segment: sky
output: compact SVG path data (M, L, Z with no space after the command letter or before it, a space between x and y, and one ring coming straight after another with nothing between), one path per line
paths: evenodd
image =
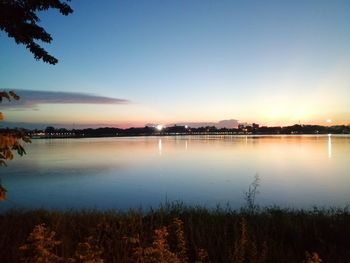
M124 127L142 126L148 123L162 124L192 122L217 122L221 120L233 119L249 123L254 122L264 125L290 125L295 123L329 125L350 124L350 1L297 0L289 1L253 1L171 0L79 1L73 0L70 4L75 12L66 17L53 10L40 13L41 25L53 36L53 43L42 45L60 61L53 66L34 59L32 53L0 31L0 89L16 90L23 100L17 103L2 103L0 110L5 114L6 121L70 127L79 125Z

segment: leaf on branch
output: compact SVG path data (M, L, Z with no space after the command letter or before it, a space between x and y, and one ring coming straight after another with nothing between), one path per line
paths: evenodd
M14 146L13 144L12 150L18 151L16 152L21 156L26 153L23 147L18 143L17 142Z
M29 136L23 136L22 139L25 143L31 143L31 140Z
M7 190L3 187L0 185L0 201L2 201L6 200L6 194ZM0 167L1 165L1 160L0 162Z
M2 99L5 98L9 101L11 101L11 96L14 100L18 100L21 98L13 91L5 92L7 91L3 91L1 92L0 93L0 102L2 102Z
M72 8L66 3L70 0L63 1L65 0L0 0L0 31L5 31L9 37L14 39L17 44L22 44L26 46L37 60L41 60L50 64L55 64L59 61L55 57L51 56L47 51L36 43L37 40L48 43L52 41L51 35L42 27L37 24L41 21L37 15L38 11L44 11L50 9L56 9L63 15L67 16L73 12Z
M20 130L16 129L15 130L7 129L0 129L0 166L6 166L5 160L13 160L13 154L10 150L15 151L21 156L26 154L25 150L21 144L21 141L27 143L31 142L30 138L24 130ZM0 103L4 97L10 101L12 97L14 100L18 100L21 98L13 91L2 91L0 94ZM0 112L0 121L4 119L2 112ZM1 1L0 6L1 8ZM1 16L1 9L0 14Z
M13 99L18 100L20 99L20 95L19 97L14 91L9 91L9 95L13 97Z
M10 97L8 93L4 91L2 92L0 92L0 103L4 97L5 98L9 100L10 102Z
M7 149L4 151L4 156L6 160L12 160L13 159L13 155L11 151Z

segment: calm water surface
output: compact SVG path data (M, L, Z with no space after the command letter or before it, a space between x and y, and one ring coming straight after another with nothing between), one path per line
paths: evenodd
M179 200L187 204L197 204L212 207L219 203L225 205L228 201L231 206L237 208L244 204L243 192L247 190L255 175L259 174L260 182L259 194L256 199L260 205L277 205L285 207L308 208L314 205L321 206L344 206L350 203L350 136L326 136L265 136L217 137L213 136L193 137L154 137L33 140L32 144L26 146L27 155L9 162L9 167L0 170L1 183L8 191L8 200L0 203L0 210L11 208L57 208L61 209L72 208L123 209L154 206L158 206L160 202Z

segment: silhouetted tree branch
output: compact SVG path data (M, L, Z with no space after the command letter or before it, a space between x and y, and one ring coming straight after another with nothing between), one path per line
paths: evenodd
M37 11L42 11L50 9L57 9L61 14L66 16L72 13L73 11L69 5L65 2L60 0L0 0L0 30L6 32L10 38L14 38L17 44L22 44L33 53L35 59L43 61L50 64L55 64L59 61L47 52L47 51L34 41L38 40L47 43L51 43L52 39L51 35L42 27L37 24L41 21L37 15Z

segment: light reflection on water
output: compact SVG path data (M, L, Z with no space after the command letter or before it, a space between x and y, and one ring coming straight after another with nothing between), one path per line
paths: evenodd
M26 147L28 154L9 163L9 167L1 170L2 184L8 189L8 201L0 203L0 210L16 207L76 208L121 209L143 206L143 207L156 206L161 202L176 200L181 200L188 204L198 204L212 207L219 203L224 204L228 202L234 207L240 207L243 203L243 193L252 181L255 174L259 175L261 184L257 202L262 205L277 205L294 207L329 206L343 206L350 203L350 136L325 135L323 136L215 136L159 137L36 140Z
M329 134L328 137L328 157L329 159L332 158L332 141L331 134Z
M162 139L159 139L158 142L159 155L162 155Z

